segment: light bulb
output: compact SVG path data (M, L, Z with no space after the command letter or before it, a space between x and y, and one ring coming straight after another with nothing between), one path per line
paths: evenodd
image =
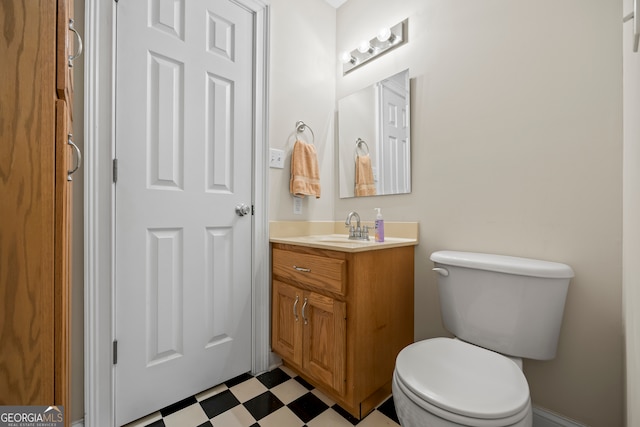
M357 49L358 49L359 52L364 53L371 52L372 50L372 48L369 42L365 40L361 42Z
M389 40L392 34L390 28L386 27L380 30L377 36L378 41L383 42Z
M348 52L347 53L346 51L342 53L341 58L341 59L344 64L351 63L355 63L356 59Z

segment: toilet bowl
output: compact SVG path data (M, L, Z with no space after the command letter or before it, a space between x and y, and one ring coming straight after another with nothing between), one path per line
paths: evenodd
M452 338L435 338L417 342L403 349L398 356L392 382L393 395L396 411L403 427L443 427L460 426L501 427L505 426L530 427L532 423L532 413L527 382L519 366L513 360L494 352Z
M567 290L573 271L568 265L553 262L498 255L451 251L439 251L430 255L438 275L438 289L444 326L457 338L433 338L411 344L398 354L392 381L392 390L396 411L402 427L442 427L463 426L486 427L532 427L532 412L528 384L522 370L521 358L549 360L555 357Z

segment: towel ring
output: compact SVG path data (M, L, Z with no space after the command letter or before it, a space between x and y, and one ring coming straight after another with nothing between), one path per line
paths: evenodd
M358 150L360 150L361 155L365 156L370 154L369 153L369 148L366 142L360 138L358 138L355 144L355 157L357 161L358 154L359 156ZM366 151L362 146L363 144L365 148L366 146Z
M305 130L309 130L312 136L312 138L311 143L314 144L315 142L315 136L312 129L306 124L301 120L300 120L296 122L295 126L297 135L303 134Z

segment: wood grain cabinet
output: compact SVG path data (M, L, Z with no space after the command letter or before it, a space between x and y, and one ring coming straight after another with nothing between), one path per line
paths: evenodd
M272 243L272 350L281 357L286 365L326 394L355 417L362 418L389 396L395 359L400 350L413 341L414 296L414 247L410 246L360 252L345 252L278 243Z
M73 90L69 57L74 55L77 47L68 26L74 4L68 0L2 0L0 4L0 24L2 36L0 43L0 139L0 405L63 405L65 410L65 422L69 424L70 377L71 249L71 184L69 173L79 161L70 143Z

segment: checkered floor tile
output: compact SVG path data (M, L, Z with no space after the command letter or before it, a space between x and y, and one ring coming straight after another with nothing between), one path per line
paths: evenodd
M375 410L362 420L357 420L325 395L285 367L281 367L255 377L249 374L242 375L211 389L174 404L142 419L126 425L125 427L309 427L350 427L356 425L362 427L399 426L392 398L389 398Z

